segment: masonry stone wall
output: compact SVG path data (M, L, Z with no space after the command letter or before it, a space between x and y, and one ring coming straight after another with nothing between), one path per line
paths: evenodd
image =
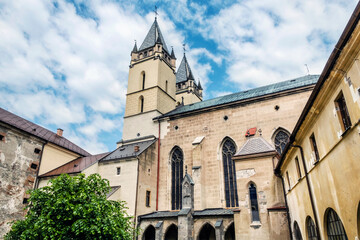
M26 192L33 188L36 176L38 170L42 147L44 143L38 139L27 134L25 134L6 125L0 125L0 134L3 138L0 142L0 239L9 231L11 226L8 223L14 220L18 220L23 218L25 213L24 209L26 201L29 196Z

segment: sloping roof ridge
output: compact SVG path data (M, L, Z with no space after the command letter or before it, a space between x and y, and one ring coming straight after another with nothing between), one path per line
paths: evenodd
M72 152L79 154L83 156L91 156L91 154L86 151L63 136L59 136L55 133L41 126L23 118L0 107L0 121L12 126L20 130L28 133L36 137L41 139L52 143L56 145L64 148ZM43 132L45 134L39 134Z
M312 75L307 75L300 77L275 83L254 88L222 96L202 101L187 105L181 106L178 107L173 110L166 113L154 119L157 119L179 113L184 113L180 111L187 108L190 106L196 106L193 108L197 108L195 107L203 105L205 107L200 107L194 110L198 110L217 105L217 104L211 104L208 106L205 105L208 103L215 102L222 99L228 98L234 96L238 96L244 94L244 93L253 92L259 91L271 88L274 88L275 86L283 84L290 85L289 83L293 82L297 82L300 80L307 80L315 78L317 78L321 75L314 74ZM289 90L295 88L304 87L302 86L295 86L292 88L285 89L285 90ZM239 101L235 99L236 100L224 102L227 103ZM271 93L270 94L279 92L283 91L285 91L280 89L280 90ZM253 97L248 97L240 100L250 99ZM310 83L304 86L315 84L316 82L314 83ZM264 94L258 96L264 96L269 94L269 93ZM183 112L187 112L186 110Z

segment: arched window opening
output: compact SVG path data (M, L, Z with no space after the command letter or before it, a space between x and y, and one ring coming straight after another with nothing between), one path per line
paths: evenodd
M142 90L146 89L145 88L145 82L146 76L144 71L142 74Z
M238 207L238 203L237 186L236 181L235 164L233 160L232 161L232 156L235 154L236 150L235 144L230 139L226 139L223 144L222 149L224 175L225 193L226 207Z
M141 239L146 240L155 240L155 228L151 225L149 226L148 226L143 235L143 238Z
M256 187L252 182L249 186L250 206L251 208L252 219L253 223L255 221L260 221L259 216L258 202L257 197L257 192Z
M144 98L145 97L141 96L139 98L139 111L141 114L144 110Z
M227 229L225 233L225 240L235 240L235 234L234 223L231 223L229 227Z
M314 223L311 217L309 216L307 219L306 223L308 238L310 240L318 240L316 228Z
M166 240L177 240L178 238L178 227L176 225L172 224L167 230L164 238Z
M199 234L199 238L197 239L202 240L215 240L216 238L215 234L215 230L214 227L213 227L208 223L206 223L201 229L200 233Z
M347 240L348 238L347 236L341 220L337 214L334 210L330 208L327 213L326 218L326 222L328 239L331 240Z
M165 86L165 92L168 92L168 81L166 79Z
M295 220L294 225L294 230L295 240L302 240L302 237L300 229L297 222Z
M276 151L281 155L283 152L285 147L289 140L289 132L288 134L285 130L281 129L276 132L274 138L274 143Z
M183 154L182 150L178 147L175 147L171 155L171 161L172 181L171 197L172 199L172 210L182 209L182 189L183 169Z

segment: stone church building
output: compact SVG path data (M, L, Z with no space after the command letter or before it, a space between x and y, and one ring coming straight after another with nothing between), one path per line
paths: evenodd
M64 173L72 175L98 173L109 180L112 190L108 195L109 199L126 201L129 215L134 216L134 224L141 229L137 240L162 239L217 239L302 239L294 230L293 217L302 222L302 212L310 206L294 200L306 195L303 188L294 186L292 192L288 189L287 167L293 175L291 160L293 152L289 152L289 141L294 144L294 139L290 138L291 133L299 134L299 121L305 117L304 109L310 109L313 94L320 88L318 80L325 81L326 75L308 75L208 100L203 100L201 83L194 80L194 75L184 52L178 69L176 63L177 59L173 49L169 49L156 18L139 48L136 43L131 53L122 140L117 143L117 148L111 152L97 155L81 154L60 162L54 161L58 158L55 154L50 158L40 159L35 187L45 186L49 179ZM358 82L360 74L353 66L352 82L355 95L360 93ZM351 19L354 26L358 25L359 15L359 5ZM360 32L356 27L345 29L348 37ZM353 56L357 56L360 49L359 45L353 44ZM358 147L355 142L358 121L354 126L354 144ZM355 108L358 114L360 108L357 104ZM300 230L306 228L300 224Z

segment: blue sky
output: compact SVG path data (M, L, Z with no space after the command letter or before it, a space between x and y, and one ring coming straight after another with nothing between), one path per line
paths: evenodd
M158 21L168 47L173 46L180 65L183 52L181 44L186 43L187 56L196 80L200 80L203 87L205 99L305 75L307 71L304 64L308 65L311 74L319 74L352 13L358 0L315 0L309 1L289 0L247 0L231 1L227 0L189 1L184 0L174 1L131 0L117 1L106 0L72 1L26 0L8 1L0 0L0 106L16 114L56 132L57 127L64 129L64 136L90 152L95 153L113 150L121 137L130 52L136 39L140 46L154 19L154 5L158 6Z

